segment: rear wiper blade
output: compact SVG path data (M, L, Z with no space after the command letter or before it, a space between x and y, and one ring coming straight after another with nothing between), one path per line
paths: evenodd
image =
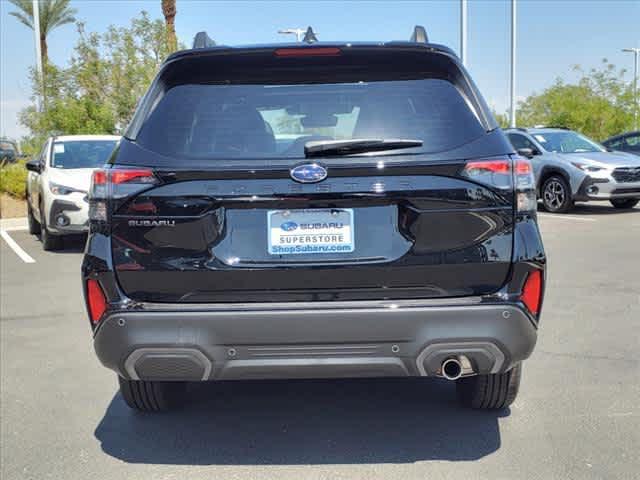
M402 149L418 147L423 146L423 141L412 139L393 139L363 138L365 139L335 140L309 141L305 144L304 151L306 157L331 156L337 156L379 151Z

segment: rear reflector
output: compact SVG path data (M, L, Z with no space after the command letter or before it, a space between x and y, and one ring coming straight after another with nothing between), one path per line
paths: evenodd
M87 282L87 299L90 316L92 323L97 324L106 310L106 298L102 289L97 280L89 279Z
M341 49L334 47L307 47L305 48L286 48L276 49L274 53L279 57L297 57L320 56L339 56L341 53Z
M540 311L541 298L542 292L542 275L540 270L535 270L529 273L524 285L521 296L522 301L531 313L538 315Z

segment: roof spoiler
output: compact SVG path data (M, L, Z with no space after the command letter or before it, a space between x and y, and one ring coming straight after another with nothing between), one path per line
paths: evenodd
M428 43L429 41L428 36L426 30L423 26L420 25L416 25L412 34L410 41L416 43Z
M208 35L206 31L201 31L196 34L193 41L192 49L210 48L216 46L215 41L211 39Z

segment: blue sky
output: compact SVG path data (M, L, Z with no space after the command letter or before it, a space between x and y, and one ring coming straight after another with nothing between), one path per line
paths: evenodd
M279 28L313 26L321 40L389 40L408 39L415 23L422 24L427 28L431 40L459 50L459 0L418 1L338 2L314 0L281 2L259 1L239 1L177 0L176 28L179 40L189 45L196 31L205 30L218 42L231 45L285 41L286 37L276 34ZM571 66L597 67L605 57L618 66L628 68L627 79L631 79L633 55L620 52L621 48L640 46L640 0L518 0L518 73L517 96L522 98L549 85L559 76L571 81L576 78ZM510 3L506 0L469 0L468 68L489 104L500 112L508 106L509 76ZM17 122L17 112L29 104L30 90L28 71L34 62L33 33L8 14L15 8L6 0L0 0L0 135L19 137L27 132ZM103 32L110 24L123 25L142 10L148 11L153 18L161 18L160 0L72 0L72 6L78 10L77 18L85 22L87 31ZM49 38L49 58L58 65L68 62L77 38L75 26L69 25L52 32Z

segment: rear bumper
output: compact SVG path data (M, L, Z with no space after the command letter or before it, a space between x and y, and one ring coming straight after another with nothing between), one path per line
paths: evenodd
M95 334L94 345L100 362L127 379L183 381L238 379L370 377L397 376L438 376L443 360L461 354L470 360L474 373L495 373L505 371L531 354L537 338L537 330L528 314L518 304L481 304L435 305L419 301L400 302L346 302L340 306L321 307L296 304L278 304L265 308L219 308L208 310L155 310L116 312L107 316Z

